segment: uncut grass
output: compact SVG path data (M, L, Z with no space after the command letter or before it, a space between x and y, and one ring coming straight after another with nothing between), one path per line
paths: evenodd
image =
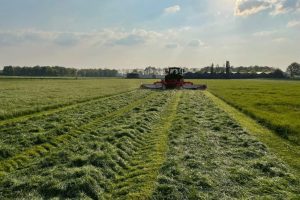
M258 199L297 199L300 192L300 185L299 181L292 170L269 151L265 145L249 134L224 112L220 110L206 97L200 93L192 93L190 92L185 94L181 102L178 107L177 120L170 131L169 138L169 150L167 154L167 159L161 168L160 173L157 179L157 184L152 199Z
M55 149L49 154L44 157L36 159L32 159L31 165L23 169L20 169L2 177L0 184L0 198L23 198L27 199L40 198L72 198L111 199L113 193L121 189L123 190L119 195L114 196L114 199L123 197L131 192L134 192L132 187L116 187L117 179L122 179L126 180L132 178L135 180L131 184L139 184L147 180L147 176L142 176L146 172L142 169L149 164L147 160L138 162L132 162L136 153L143 149L153 142L148 140L148 137L159 120L161 115L168 104L173 94L168 92L162 92L158 97L148 101L144 105L138 106L131 111L111 121L108 121L102 124L95 124L87 129L81 130L85 134L79 134L74 138L70 138L63 147Z
M75 103L77 102L81 102L100 97L118 93L138 88L140 84L141 80L111 79L80 79L76 80L72 79L25 79L19 78L15 79L10 78L6 79L0 79L0 120L2 120L41 111Z
M0 161L8 158L24 150L25 149L35 145L39 145L49 141L53 137L66 134L72 129L76 129L100 117L102 117L132 102L137 99L142 98L150 94L150 91L140 91L142 90L120 95L94 101L87 103L49 115L33 117L27 120L14 122L0 126Z
M251 135L252 135L269 147L269 150L277 155L281 159L285 162L292 168L295 170L296 174L300 175L300 147L296 144L284 139L270 130L258 124L255 120L250 118L217 97L216 97L208 92L204 92L204 94L218 106L222 110L229 114L228 115L239 123L243 128L248 130Z
M266 80L207 80L208 87L210 92L211 92L233 106L239 109L267 127L273 130L282 137L290 141L299 145L300 143L300 81Z

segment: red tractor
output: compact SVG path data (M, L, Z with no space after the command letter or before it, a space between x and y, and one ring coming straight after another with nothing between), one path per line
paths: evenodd
M143 84L142 83L141 88L148 89L187 89L200 90L204 90L208 87L205 85L198 85L191 83L193 82L188 82L184 81L183 75L184 71L182 68L175 67L171 67L171 68L166 69L166 74L165 78L160 81L156 82L153 84Z

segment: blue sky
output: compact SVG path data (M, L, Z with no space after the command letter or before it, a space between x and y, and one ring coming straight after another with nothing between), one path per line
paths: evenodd
M123 68L143 67L151 65L159 67L174 66L198 67L210 65L212 62L222 65L229 59L234 66L265 65L277 67L284 69L292 62L300 62L300 0L142 0L0 0L0 65L61 65L71 67L96 67Z

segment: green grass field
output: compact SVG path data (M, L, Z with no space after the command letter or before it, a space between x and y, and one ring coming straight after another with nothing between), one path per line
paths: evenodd
M49 199L53 198L90 199L249 199L297 199L300 192L299 166L291 165L289 161L299 159L298 154L276 154L279 149L264 143L263 134L256 135L256 129L248 126L261 126L254 124L248 125L240 121L249 119L219 105L218 101L205 92L199 91L180 91L176 90L164 91L136 90L142 80L100 79L74 80L27 80L21 79L3 80L7 86L1 85L1 89L11 95L3 95L7 104L1 103L0 107L6 114L0 122L0 199ZM37 92L33 88L46 88L55 94L53 107L48 107L49 101L41 91ZM210 91L217 95L217 85L228 86L229 82L209 81ZM246 89L260 81L246 82L238 82L241 90L242 83ZM30 100L33 106L40 106L39 110L30 110ZM14 92L8 89L14 84L18 89ZM278 137L278 143L286 141L283 137ZM238 100L237 97L234 102L242 101L243 92ZM24 99L28 99L22 104L17 99ZM27 112L17 112L23 109Z
M282 137L296 143L296 144L300 145L300 81L291 81L269 80L211 80L213 81L208 80L209 90L211 92L231 105L237 108L255 119L264 125L278 133Z
M87 101L93 99L134 89L142 82L139 80L109 79L81 79L77 80L71 79L47 79L45 78L41 79L33 78L35 79L23 78L0 78L0 119L5 119L41 111L55 108L75 103Z

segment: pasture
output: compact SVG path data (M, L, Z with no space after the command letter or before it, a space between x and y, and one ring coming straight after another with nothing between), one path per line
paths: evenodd
M140 84L140 80L132 80L130 81L122 79L81 79L77 80L71 79L63 79L57 78L53 79L41 78L42 79L34 78L0 78L0 119L6 119L36 112L62 107L70 104L83 102L113 94L115 94L134 89Z
M209 91L229 104L233 106L255 119L263 125L273 130L283 138L300 145L300 81L265 80L229 80L225 81L219 80L214 80L210 81L207 81L209 85Z
M207 92L179 90L155 91L137 89L142 80L104 79L69 80L35 79L0 79L0 94L3 101L0 105L2 119L0 123L0 199L38 199L61 198L88 199L247 199L251 198L274 199L297 199L300 191L299 171L282 157L277 155L276 150L254 135L251 129L247 128L214 101ZM235 107L244 105L251 112L250 100L245 104L246 99L252 98L262 104L266 102L262 97L255 99L258 92L262 95L267 91L271 91L263 81L235 82L239 87L230 86L231 81L213 81L208 81L209 91ZM291 91L272 90L282 102L297 103L290 95L300 95L292 92L300 87L298 83L282 83L292 85ZM286 138L298 148L294 138L297 134L288 131ZM288 117L298 116L297 110L286 108ZM257 93L247 93L248 89L258 87ZM266 120L270 120L263 113L267 112L266 108L259 115ZM267 82L275 87L278 82ZM271 97L267 102L272 106ZM283 137L279 139L287 140Z

